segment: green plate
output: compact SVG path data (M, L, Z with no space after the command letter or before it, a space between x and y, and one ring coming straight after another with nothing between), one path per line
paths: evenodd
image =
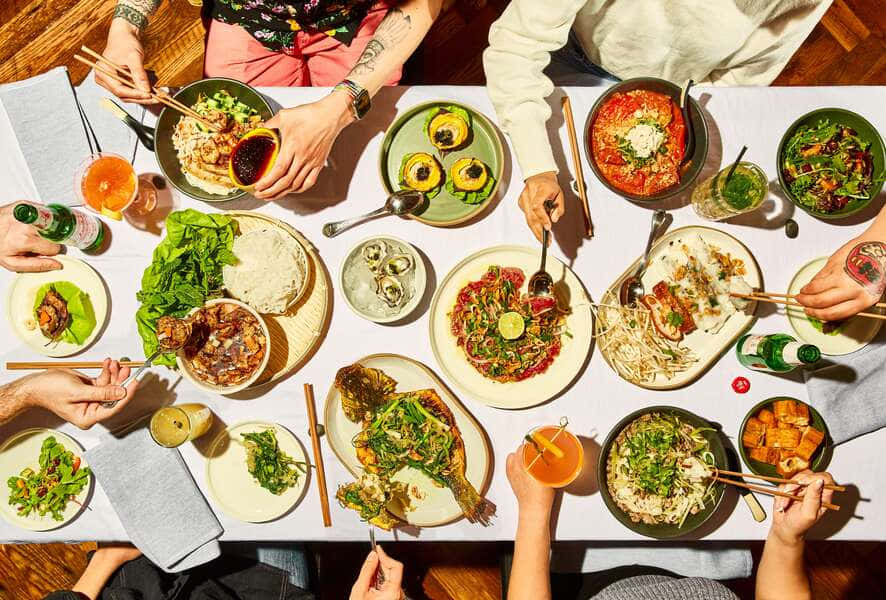
M883 185L883 180L876 182L876 177L882 177L886 171L886 151L883 140L875 127L859 114L842 108L821 108L808 113L800 117L787 129L778 146L776 158L779 184L785 194L795 205L813 216L823 219L837 219L846 217L862 210L878 195ZM873 156L873 175L875 180L871 187L868 199L851 199L842 210L829 213L825 213L806 207L794 197L784 180L782 171L783 149L798 128L803 125L814 125L823 118L854 128L861 138L871 143L870 150Z
M447 100L437 100L416 105L397 118L387 131L381 145L379 170L383 186L388 194L401 188L399 181L399 172L403 156L418 152L426 152L436 157L444 168L446 178L450 168L460 158L477 158L485 163L495 178L495 184L488 198L479 204L467 204L449 194L445 187L418 212L411 217L429 225L446 227L456 225L471 219L485 209L496 194L503 175L504 161L504 151L498 131L488 118L476 109L458 102ZM459 106L469 113L472 119L470 143L462 149L451 151L442 156L440 151L432 145L424 129L424 121L427 113L435 107Z
M807 405L810 411L811 423L813 427L824 432L825 436L823 441L811 458L810 463L810 469L814 471L824 470L829 461L832 445L832 441L826 425L822 417L812 406L790 397L772 397L758 403L749 411L742 421L737 442L742 460L754 474L773 477L783 477L776 471L776 466L750 459L742 442L743 434L748 420L763 408L778 400L794 400Z
M697 177L705 163L709 146L707 124L696 100L690 96L689 112L695 139L695 148L688 167L682 175L679 184L653 195L643 196L629 193L617 188L610 183L599 169L593 157L591 129L599 109L614 94L618 92L624 93L635 90L646 90L663 94L671 97L679 107L682 89L678 86L666 80L650 77L639 77L622 81L613 85L600 96L591 109L586 120L584 130L584 147L587 159L595 175L601 183L613 192L632 201L645 202L662 200L673 196L687 189Z
M607 464L612 445L620 433L631 423L642 416L651 413L670 414L695 427L715 428L710 422L684 409L670 406L655 406L638 410L625 417L611 430L602 446L597 465L597 477L602 498L606 506L615 518L628 528L639 534L658 539L666 539L686 536L700 527L716 512L724 497L725 485L720 483L715 484L713 488L716 500L694 515L688 515L681 528L674 524L650 524L632 521L630 516L616 504L610 493L607 482ZM706 431L702 434L708 442L716 464L722 468L729 464L721 434L717 431Z
M185 178L172 141L173 130L182 115L178 111L165 107L161 112L157 121L154 134L156 159L164 176L179 191L189 196L208 202L221 202L239 198L247 194L242 189L227 195L211 194L190 184ZM258 111L264 120L270 119L273 115L270 107L266 100L253 88L236 80L218 77L200 80L183 87L173 97L189 107L196 103L199 95L210 96L219 91L225 90L242 102Z

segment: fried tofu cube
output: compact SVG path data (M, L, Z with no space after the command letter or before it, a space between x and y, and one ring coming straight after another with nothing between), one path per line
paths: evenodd
M747 422L742 437L742 444L746 447L754 448L762 446L766 431L766 425L755 417L750 417Z
M799 445L801 436L801 430L794 428L767 428L765 436L765 446L775 448L781 448L794 449Z
M799 443L795 450L796 454L808 462L824 439L824 433L821 431L809 426L803 432Z
M795 400L790 399L788 400L778 400L773 403L773 411L776 418L779 422L787 423L802 427L808 426L809 422L809 410L807 405Z
M773 465L777 465L780 457L779 449L764 447L750 448L748 454L750 459Z
M758 419L768 426L770 425L774 425L776 421L774 413L770 410L766 408L760 410L757 416Z
M776 466L776 470L778 474L785 478L790 478L798 472L808 468L809 462L796 455L793 451L782 451L780 458Z

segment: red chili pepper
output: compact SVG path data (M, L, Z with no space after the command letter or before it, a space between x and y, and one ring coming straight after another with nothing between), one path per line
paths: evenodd
M740 376L734 379L732 383L732 387L735 392L739 394L743 394L748 392L750 388L750 383L748 379L744 377Z

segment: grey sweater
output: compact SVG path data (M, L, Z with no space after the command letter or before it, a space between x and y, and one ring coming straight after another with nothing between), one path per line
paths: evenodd
M737 596L726 587L714 580L703 578L676 578L660 575L643 575L627 578L613 583L594 596L592 600L740 600Z

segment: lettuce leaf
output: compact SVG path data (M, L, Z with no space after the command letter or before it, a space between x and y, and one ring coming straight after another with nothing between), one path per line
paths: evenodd
M237 263L232 248L237 226L231 218L221 214L207 214L191 209L169 213L166 222L166 236L154 250L152 263L143 273L140 290L136 296L141 305L136 314L136 321L146 357L152 355L158 348L156 321L161 316L185 317L193 308L201 306L208 300L222 296L223 287L222 266ZM164 353L153 364L175 366L175 353Z
M490 196L495 185L495 178L490 174L484 187L476 191L465 191L456 188L452 178L447 178L445 186L447 191L454 197L467 204L480 204Z
M455 114L467 122L469 129L473 123L469 112L463 108L453 105L447 105L445 106L435 106L429 110L425 117L423 129L426 135L429 135L429 126L434 117L443 111Z
M42 285L38 290L35 297L34 308L36 319L36 311L42 302L47 292L52 289L66 301L70 319L67 327L58 338L68 343L76 345L83 345L96 327L96 316L89 296L73 283L66 281L58 281Z
M412 155L413 154L407 154L402 158L398 175L401 188L412 189L411 187L406 184L404 173L407 162ZM441 184L439 184L434 188L428 191L423 192L427 200L431 200L439 194L442 188L442 177L441 180ZM441 166L441 175L443 172Z

